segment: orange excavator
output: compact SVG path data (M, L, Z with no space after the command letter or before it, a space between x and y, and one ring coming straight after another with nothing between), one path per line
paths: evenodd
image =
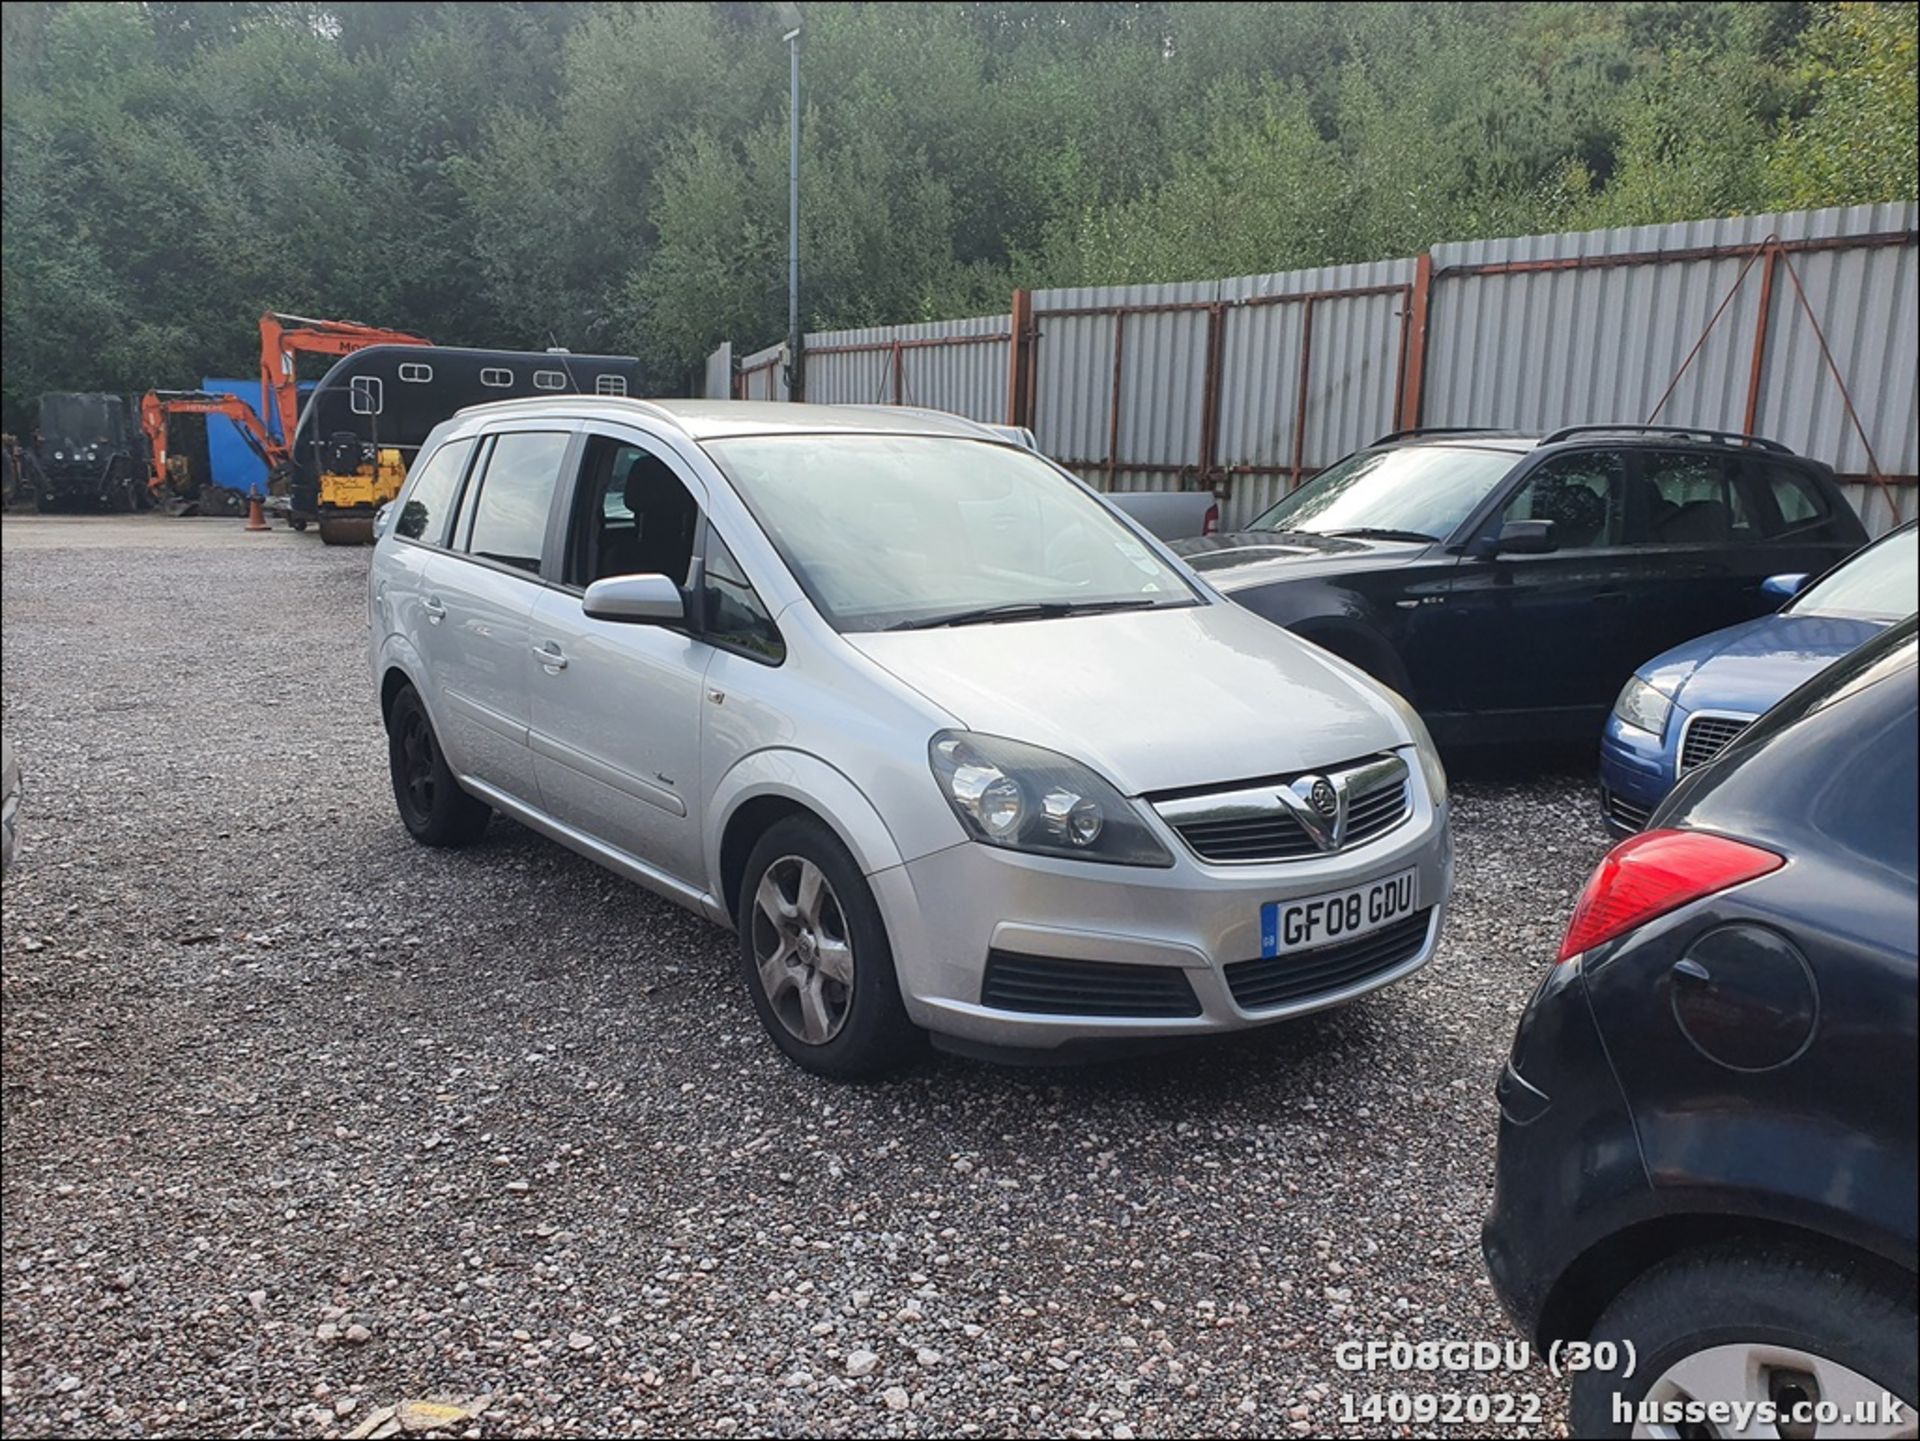
M264 416L277 410L281 434L290 444L298 422L299 402L296 356L303 353L340 357L374 345L431 346L432 341L409 333L346 321L313 319L269 311L260 317L262 398L260 413Z
M287 447L269 433L256 412L245 400L233 395L201 391L149 391L140 404L141 426L147 440L149 463L148 490L155 502L167 505L177 515L212 505L212 485L199 482L190 473L187 457L168 454L168 421L173 415L225 416L267 467L269 480L284 473L291 459Z

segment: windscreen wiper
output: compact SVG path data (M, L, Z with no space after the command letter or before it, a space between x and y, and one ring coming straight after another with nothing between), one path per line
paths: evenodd
M1400 529L1364 527L1353 527L1318 533L1331 538L1355 538L1430 542L1435 542L1438 538L1424 533Z
M1075 615L1125 610L1157 608L1163 603L1152 600L1123 599L1093 602L1056 601L1018 602L976 608L929 617L904 620L885 627L891 631L954 627L975 624L1034 619L1049 619Z

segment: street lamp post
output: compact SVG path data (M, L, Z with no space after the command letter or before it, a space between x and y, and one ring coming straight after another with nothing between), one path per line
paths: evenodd
M800 324L799 295L799 245L800 89L800 41L802 22L798 6L788 1L777 6L783 21L790 27L783 36L790 52L789 250L788 255L788 395L790 400L797 401L804 399L804 362Z

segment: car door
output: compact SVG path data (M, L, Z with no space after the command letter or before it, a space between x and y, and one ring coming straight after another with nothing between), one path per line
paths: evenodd
M1628 614L1637 654L1629 663L1634 666L1680 643L1768 612L1775 607L1760 591L1760 583L1771 573L1774 561L1752 487L1744 482L1741 457L1727 452L1678 448L1634 452L1628 516L1629 550L1633 565L1633 601Z
M533 806L541 801L528 738L531 672L531 616L543 589L540 571L551 506L573 435L550 424L505 429L489 435L468 479L447 549L433 553L426 563L420 604L427 620L423 650L445 746L456 771Z
M1529 470L1493 515L1453 577L1444 605L1446 649L1456 672L1454 710L1476 716L1474 739L1560 739L1590 735L1621 682L1613 677L1637 646L1623 631L1632 590L1631 559L1625 547L1626 457L1617 450L1592 450L1553 455ZM1544 554L1492 554L1489 544L1506 521L1550 520L1556 549Z
M697 583L695 560L705 490L667 446L625 429L588 434L570 489L570 510L555 583L537 598L531 614L532 696L530 742L546 810L556 819L681 881L695 884L703 869L698 803L702 792L700 736L703 676L713 652L693 626L644 625L593 619L583 610L584 591L595 580L625 574L666 574L691 598Z

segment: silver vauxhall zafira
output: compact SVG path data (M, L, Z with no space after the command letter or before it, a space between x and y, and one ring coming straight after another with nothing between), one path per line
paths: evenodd
M558 394L466 409L433 433L378 527L370 594L372 656L401 820L425 844L468 844L497 811L736 931L742 979L771 1037L801 1067L843 1077L897 1066L926 1040L975 1053L1045 1050L1242 1029L1344 1002L1409 975L1434 953L1452 882L1445 775L1422 723L1402 700L1345 663L1225 600L1090 488L1040 456L962 418L814 405L633 400Z

